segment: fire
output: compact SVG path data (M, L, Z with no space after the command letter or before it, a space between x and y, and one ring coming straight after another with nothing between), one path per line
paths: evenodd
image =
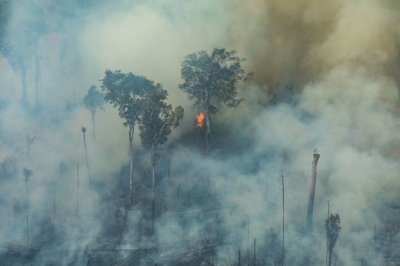
M203 112L200 112L197 116L196 114L197 122L197 127L202 127L204 122L205 117Z

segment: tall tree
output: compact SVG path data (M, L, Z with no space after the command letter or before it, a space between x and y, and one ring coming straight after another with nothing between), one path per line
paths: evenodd
M22 0L24 1L19 1L17 5L11 1L6 1L0 2L0 53L4 56L15 71L19 71L21 74L22 90L22 102L26 108L28 104L27 95L27 84L26 77L27 71L36 52L37 44L41 35L45 29L44 28L43 12L39 5L36 4L32 1Z
M129 201L132 205L133 201L133 137L135 126L140 120L142 112L142 107L144 103L147 100L149 92L162 85L158 84L154 84L154 82L142 76L135 75L131 73L125 74L118 70L113 72L109 70L106 70L104 79L101 80L102 84L101 88L104 93L104 99L118 109L120 117L125 120L123 125L129 128L128 139L129 137L130 157L130 174L129 178L130 182L129 189L130 190Z
M317 172L317 164L320 157L320 154L318 154L318 150L316 148L314 151L312 164L311 171L311 180L308 205L307 213L306 228L308 231L312 231L313 227L313 213L314 201L316 184Z
M88 177L89 185L91 185L91 178L89 164L87 152L86 139L86 128L84 127L82 127L81 131L83 132L83 136L85 152L87 168L88 173Z
M332 257L333 249L335 246L341 229L340 224L340 216L337 214L331 214L325 222L326 231L328 247L328 266L331 266L331 261Z
M104 100L104 96L98 91L96 86L92 85L89 89L87 95L83 98L83 103L86 109L87 109L91 112L92 128L93 132L92 132L94 140L95 138L95 117L97 109L104 110L103 106Z
M241 64L245 59L236 56L236 51L228 51L225 49L215 48L210 54L205 50L187 55L182 63L181 75L185 82L180 84L179 88L186 92L190 100L194 100L194 106L205 113L206 126L205 147L206 159L209 153L209 143L211 131L210 123L211 115L217 113L219 105L224 104L230 107L237 107L243 99L237 99L237 85L240 81L245 82L249 81L252 77L252 73L246 73Z
M180 106L176 107L174 111L171 106L173 105L165 103L168 95L167 91L163 89L161 85L157 84L149 94L148 100L143 104L142 111L142 118L139 125L141 142L143 147L147 150L151 152L152 180L152 229L154 233L155 211L155 172L156 166L161 156L161 153L172 129L177 127L184 115L184 109Z

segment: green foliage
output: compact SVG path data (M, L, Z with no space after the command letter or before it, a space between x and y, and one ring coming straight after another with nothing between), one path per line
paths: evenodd
M101 87L104 93L104 99L114 106L118 108L119 114L121 118L125 119L123 125L132 128L140 121L142 107L148 97L149 93L153 90L159 90L162 88L160 84L154 84L154 82L142 76L138 76L131 73L125 74L118 70L113 72L109 70L106 70L104 79L102 80L102 85Z
M83 102L84 105L86 109L90 110L92 114L95 114L97 109L99 109L104 110L103 106L104 102L104 96L98 91L96 86L92 85L88 91L87 95L84 97Z
M327 237L328 249L330 251L332 251L335 246L341 229L340 224L340 216L337 214L330 214L329 218L325 221L326 233Z
M168 139L168 137L172 130L172 128L176 128L179 124L184 115L184 109L180 105L173 110L171 104L164 103L168 95L167 91L160 86L159 86L152 90L147 101L143 103L142 112L142 117L139 128L140 128L140 136L143 147L151 151L152 153L151 161L152 165L156 165L160 157L160 153L164 144Z
M236 99L237 95L236 86L239 81L248 82L252 77L252 73L246 73L241 64L245 59L236 56L236 51L226 51L226 49L215 48L210 54L205 51L189 54L182 63L182 68L181 73L184 83L179 85L179 88L188 93L188 98L195 101L193 106L203 108L208 112L215 113L217 109L216 105L225 104L231 107L236 107L244 99Z

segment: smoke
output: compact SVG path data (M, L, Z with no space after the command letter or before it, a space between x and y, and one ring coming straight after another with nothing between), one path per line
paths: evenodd
M105 1L73 1L61 4L56 1L33 1L41 12L29 13L23 1L12 1L12 13L5 35L37 51L40 63L38 106L35 101L36 67L33 53L27 66L29 108L21 107L20 71L12 68L6 56L0 58L1 84L0 119L1 123L0 158L16 158L18 170L13 178L2 178L1 197L1 246L24 245L27 236L25 219L28 215L32 247L41 250L32 263L54 262L56 255L47 255L58 248L64 264L85 262L87 249L94 248L107 234L116 239L113 248L121 248L114 260L126 258L133 249L159 247L159 260L172 261L184 251L215 244L215 256L221 261L236 263L239 249L245 262L250 258L254 238L258 239L257 253L270 264L280 260L282 217L282 173L285 181L285 260L288 265L323 264L326 249L324 222L327 216L327 201L330 201L330 213L340 213L342 230L335 251L339 265L352 265L374 251L374 227L383 228L396 217L393 207L397 202L400 138L398 81L399 7L398 1L348 0L325 2L303 0L290 3L276 0L228 1L125 1L110 4ZM148 198L150 179L148 155L141 149L136 128L135 139L135 174L138 198L134 208L127 210L120 203L127 194L128 132L114 107L108 104L96 113L96 140L91 137L91 116L81 103L91 84L100 87L105 69L132 72L163 84L173 106L182 105L185 109L185 119L173 133L157 173L158 213L156 237L148 237ZM203 178L205 169L200 138L195 125L196 110L191 109L192 104L178 87L181 82L180 65L186 55L201 50L212 50L215 46L237 51L239 56L247 59L244 63L246 69L255 73L254 84L240 86L239 95L247 99L236 108L221 108L212 120L211 157L208 163L210 178ZM310 236L304 232L311 168L312 152L315 148L320 152L314 212L314 233ZM23 35L15 34L27 20L43 22L36 47L30 47ZM94 185L88 185L82 126L89 128L86 134L89 163ZM22 173L24 166L34 172L28 184L28 197ZM27 155L26 135L35 138ZM378 255L369 259L376 262L380 259ZM46 246L53 241L57 248ZM77 186L78 164L80 187ZM224 240L216 244L216 238Z

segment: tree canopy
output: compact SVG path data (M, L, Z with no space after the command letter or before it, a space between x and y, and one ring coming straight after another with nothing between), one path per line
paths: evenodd
M142 107L148 96L148 95L152 90L161 88L161 84L154 84L154 82L142 76L135 75L132 73L125 74L118 70L113 72L109 70L106 70L105 77L102 81L102 89L104 93L104 99L118 109L121 118L125 119L124 126L134 127L140 120Z
M99 109L104 110L103 106L104 102L104 96L98 91L96 86L92 85L89 89L87 95L84 97L83 102L84 105L86 109L90 110L93 113L95 113L97 109Z
M179 88L188 93L188 98L195 101L193 106L206 109L206 111L217 112L217 105L222 103L232 107L237 106L244 99L238 99L236 86L239 81L245 82L251 79L253 73L246 73L242 66L242 62L246 60L236 56L236 51L227 51L226 49L216 48L210 53L203 50L197 53L193 53L186 56L182 64L182 68L181 73L184 83L180 84Z
M179 124L184 115L184 109L180 106L176 107L174 111L171 106L173 105L165 103L168 95L167 91L160 87L158 87L151 92L147 101L143 104L142 117L139 128L140 128L140 136L143 147L152 151L152 155L151 159L152 165L156 164L160 156L160 152L173 128L176 128Z

